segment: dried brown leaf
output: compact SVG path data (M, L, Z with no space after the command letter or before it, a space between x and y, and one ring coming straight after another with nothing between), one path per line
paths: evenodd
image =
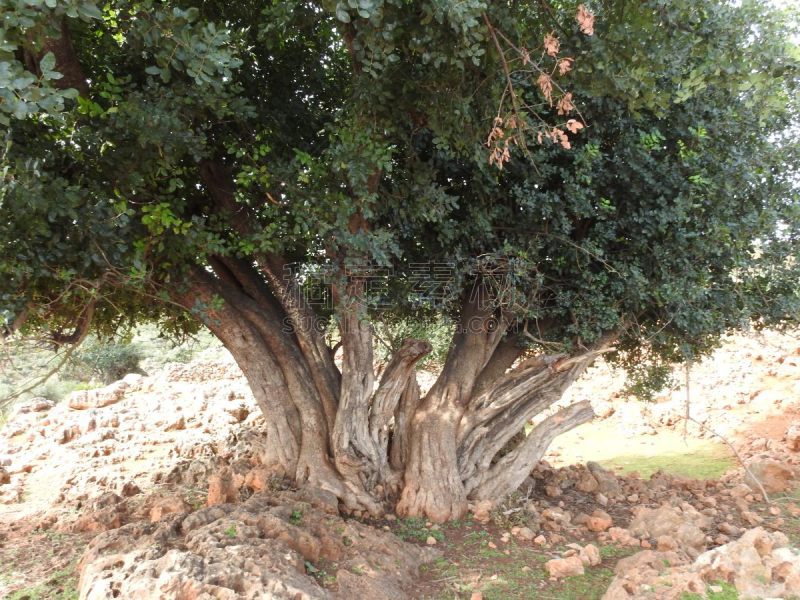
M590 36L594 34L594 26L595 16L588 10L584 4L579 4L576 15L576 19L579 25L581 32Z
M560 41L552 34L554 33L550 33L544 36L544 43L543 41L545 51L549 56L554 57L558 54L560 46Z
M541 73L538 78L537 82L546 100L552 105L552 95L553 87L552 80L549 75L545 73Z
M559 100L557 104L557 111L559 115L565 115L569 113L576 108L572 101L572 93L567 91Z
M569 119L566 123L566 128L574 134L580 130L584 128L584 124L574 119Z

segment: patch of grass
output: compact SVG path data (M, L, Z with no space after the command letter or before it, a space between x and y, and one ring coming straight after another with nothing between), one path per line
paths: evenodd
M468 517L462 520L455 520L446 522L442 526L447 529L453 529L453 530L472 527L476 523L470 518Z
M336 577L331 573L335 572L335 565L323 564L321 563L317 565L314 564L309 561L305 561L306 572L315 579L318 583L324 587L332 587L336 582Z
M290 515L289 520L293 525L298 525L302 522L304 511L300 508L295 508Z
M445 537L442 531L438 529L434 530L427 527L426 522L422 519L411 517L397 521L397 525L394 531L395 535L404 541L413 540L421 542L425 542L429 537L433 537L438 542L444 541Z
M637 471L643 478L647 478L659 470L670 473L696 479L711 479L719 477L735 465L735 461L724 446L710 445L708 447L691 452L683 453L679 452L665 453L653 456L639 455L621 455L601 461L601 465L625 473Z
M465 535L464 539L468 541L475 542L481 541L490 537L489 531L484 530L475 530L477 531L472 531Z
M235 538L237 535L237 529L234 525L230 525L224 532L228 537Z
M52 574L45 582L10 593L6 598L8 600L79 600L77 586L78 580L73 567L68 567Z
M737 600L740 598L739 594L734 585L726 582L717 582L719 583L711 584L722 588L721 591L714 592L707 588L707 600ZM703 600L704 597L699 594L685 593L681 595L681 600Z
M640 550L640 548L627 546L606 545L598 547L601 559L605 560L608 559L618 559L627 557L632 555Z

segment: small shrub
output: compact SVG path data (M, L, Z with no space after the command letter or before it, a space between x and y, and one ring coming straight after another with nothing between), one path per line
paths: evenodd
M141 372L140 363L144 356L138 345L124 341L102 341L96 338L91 338L81 346L73 356L66 371L67 376L81 381L98 380L108 384L120 379L129 373Z
M297 508L292 511L289 520L293 525L298 525L301 523L303 516L303 510Z

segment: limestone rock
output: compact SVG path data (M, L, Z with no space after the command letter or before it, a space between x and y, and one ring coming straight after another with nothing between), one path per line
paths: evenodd
M773 459L765 459L750 463L748 466L749 471L763 486L767 493L775 493L789 490L793 487L796 476L795 470L788 465ZM758 492L760 491L758 484L748 473L745 478L745 482L753 491Z
M346 521L304 504L302 521L291 518L298 501L297 496L256 494L242 504L221 504L202 509L187 516L173 515L157 523L136 522L98 535L89 545L80 563L79 595L86 600L173 598L244 600L263 598L314 600L333 598L306 570L306 565L321 561L336 561L340 567L336 574L337 597L388 600L402 597L417 575L417 567L439 555L436 550L409 544L386 532L372 528L352 520Z
M791 425L787 430L785 436L785 440L789 449L795 452L800 451L800 425Z
M695 558L705 548L706 540L702 527L708 526L708 519L690 506L686 506L681 508L664 505L657 509L641 508L634 511L634 518L631 522L629 528L632 534L639 537L658 539L664 536L668 536L675 540L675 544Z
M122 400L129 385L124 381L118 381L104 388L89 390L81 390L74 392L68 397L67 402L69 408L76 410L82 410L105 407L118 402Z
M559 578L580 575L584 575L584 564L579 555L574 555L564 558L559 558L550 560L545 563L545 567L550 577Z
M238 500L238 491L234 484L234 475L229 467L224 467L210 477L208 481L208 492L207 505L210 506L220 504L235 502Z
M588 462L586 465L592 475L598 483L598 492L606 496L615 496L620 493L620 485L615 475L595 462Z
M693 563L688 563L677 553L645 551L619 561L615 571L616 576L602 600L656 599L677 600L687 593L705 596L708 586L716 582L726 582L734 585L741 600L796 597L800 594L800 553L796 550L789 548L786 536L779 532L769 533L760 527L746 531L739 539L699 555Z
M586 521L586 526L589 531L596 532L600 532L608 530L613 524L613 520L609 514L602 510L598 509L593 512Z

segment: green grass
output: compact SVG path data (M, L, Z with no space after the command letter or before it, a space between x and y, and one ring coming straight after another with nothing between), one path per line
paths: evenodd
M720 582L712 585L716 585L722 588L722 591L714 592L707 589L707 595L705 598L708 600L738 600L740 596L734 585L726 582ZM685 593L681 596L681 600L705 600L700 594Z
M73 567L68 567L52 574L45 582L13 592L6 596L6 600L78 600L78 593L77 586L78 580Z
M438 542L442 542L445 538L444 533L438 529L434 530L426 527L424 519L413 518L402 519L398 521L394 531L395 535L404 541L413 540L421 542L425 542L429 537L433 537Z
M719 477L736 464L724 446L711 446L706 449L690 453L672 452L654 456L632 455L621 455L602 461L603 466L625 473L638 472L643 478L647 478L659 470L670 473L696 479L711 479Z
M304 511L300 508L295 508L292 512L289 518L290 523L294 525L298 525L302 522Z

